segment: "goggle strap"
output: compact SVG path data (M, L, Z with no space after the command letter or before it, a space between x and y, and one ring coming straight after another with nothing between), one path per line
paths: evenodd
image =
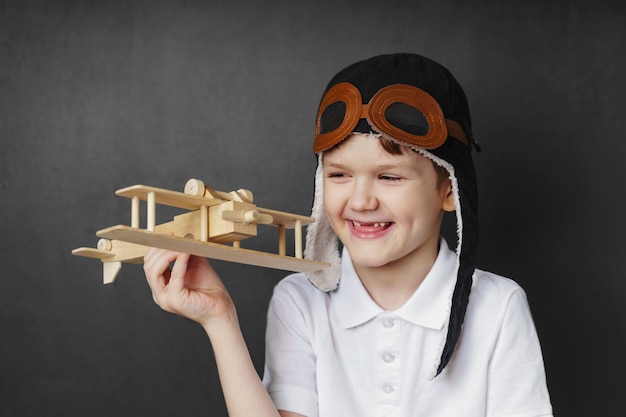
M463 128L459 123L453 120L449 119L445 119L445 123L448 131L448 135L458 140L471 149L471 145Z
M369 103L365 104L362 104L360 119L369 119L369 107L370 107Z

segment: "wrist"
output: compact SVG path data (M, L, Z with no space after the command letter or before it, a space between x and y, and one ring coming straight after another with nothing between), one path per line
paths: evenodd
M212 338L216 335L222 334L230 329L235 328L239 328L238 317L234 305L230 305L232 306L223 313L217 316L213 316L200 323L209 337Z

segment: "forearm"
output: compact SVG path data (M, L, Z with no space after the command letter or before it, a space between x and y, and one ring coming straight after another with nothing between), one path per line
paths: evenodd
M226 404L231 417L243 416L248 417L252 415L256 417L263 417L267 416L278 417L278 412L261 381L253 364L239 325L234 309L232 312L203 326L211 341L215 357Z
M264 387L253 365L239 326L236 310L228 293L220 279L205 258L160 249L150 248L144 258L144 268L155 302L165 310L188 318L201 324L210 338L215 355L223 391L230 416L234 417L241 416L278 417L279 414ZM175 260L174 267L170 270L169 265Z

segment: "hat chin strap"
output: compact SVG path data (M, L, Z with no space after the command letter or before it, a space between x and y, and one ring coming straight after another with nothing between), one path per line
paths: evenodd
M337 289L340 279L341 265L341 261L338 248L338 240L325 213L323 198L323 152L318 153L318 163L316 171L314 199L311 217L315 218L315 222L307 226L307 229L304 254L305 259L315 260L329 263L331 267L305 273L310 282L321 291L328 292Z

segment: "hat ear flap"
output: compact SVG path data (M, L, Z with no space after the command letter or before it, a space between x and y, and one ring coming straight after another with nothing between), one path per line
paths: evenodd
M457 235L458 241L456 249L457 259L457 274L456 283L451 295L450 312L445 331L445 343L440 347L441 357L436 370L432 373L431 378L439 375L451 360L460 337L469 300L469 296L473 281L473 276L476 266L479 224L477 215L478 195L475 169L468 149L460 142L454 139L449 139L440 148L430 151L420 151L424 156L428 156L439 165L446 167L450 175L455 200L457 223ZM453 160L454 164L446 161Z
M304 256L307 259L330 263L330 267L305 273L310 282L321 291L327 292L335 290L339 285L341 266L341 261L338 248L338 239L332 228L324 210L323 193L323 154L319 152L317 171L316 169L314 199L311 216L316 220L307 227Z

